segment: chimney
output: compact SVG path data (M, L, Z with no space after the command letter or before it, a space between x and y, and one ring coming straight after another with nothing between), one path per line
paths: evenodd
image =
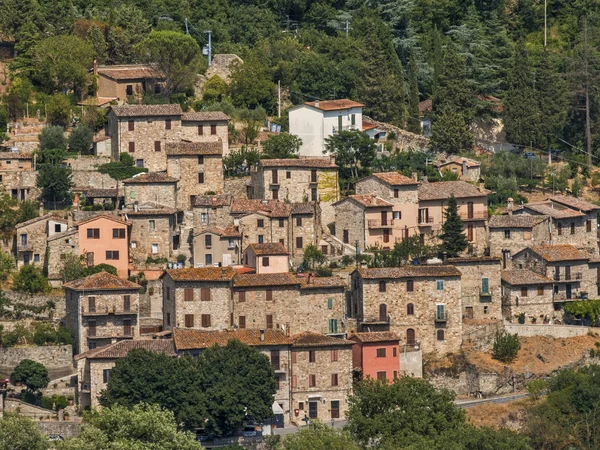
M139 212L139 203L136 201L133 206L134 206L134 210L135 212Z
M93 74L95 78L98 77L98 64L96 59L94 59L93 62Z
M221 267L221 277L224 278L226 277L227 273L227 271L225 267Z
M463 158L462 163L462 174L463 176L467 174L467 160Z
M412 172L412 176L411 174L413 180L416 182L418 181L418 176L417 172Z
M509 197L507 200L507 211L509 215L512 215L513 211L514 201L512 197Z
M443 252L442 254L442 258L443 264L447 264L448 260L447 252Z
M70 211L67 215L67 230L71 230L73 226L73 213L71 212Z
M39 215L40 217L44 215L44 205L42 201L40 201L39 206Z
M310 273L308 273L307 284L311 284L312 273L308 272Z
M317 108L319 108L319 101L317 98L314 103L314 106Z
M265 331L264 329L260 329L260 341L263 342L265 341Z

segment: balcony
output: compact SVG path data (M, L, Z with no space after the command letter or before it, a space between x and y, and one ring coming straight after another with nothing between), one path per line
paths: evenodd
M574 272L572 273L559 273L561 274L554 273L553 276L554 281L563 281L567 282L572 281L578 281L582 280L582 273L580 272Z
M476 211L471 214L465 213L463 212L459 213L459 215L463 221L470 221L485 220L489 219L489 216L488 211Z
M19 242L17 245L17 251L20 252L32 252L33 250L33 244L30 242Z
M479 297L480 295L480 302L491 302L492 298L492 294L490 290L484 290L480 288Z
M392 321L390 320L390 316L389 313L385 319L383 317L379 316L366 316L362 318L362 323L365 324L388 324Z
M98 330L90 332L88 329L87 336L88 339L132 339L134 336L133 329L128 331L124 330L119 331L113 330L112 331L108 330Z
M419 217L418 220L418 224L421 225L429 225L434 223L434 221L433 217Z
M557 293L553 294L553 301L555 302L574 301L583 300L587 300L588 298L588 293L586 292L574 292L569 295L568 294L563 292L564 293Z
M117 308L114 306L111 307L107 306L101 307L97 307L92 309L81 306L81 314L84 316L94 316L117 315L137 315L138 311L138 305L132 305L129 309L122 308Z
M333 135L338 134L342 131L358 130L359 129L357 125L345 125L340 128L341 127L333 127Z
M447 323L448 319L448 315L447 312L443 312L445 313L436 313L435 315L434 322L437 324L443 324Z
M391 228L393 225L394 220L392 219L383 222L380 220L371 219L367 221L367 225L369 229L386 228Z

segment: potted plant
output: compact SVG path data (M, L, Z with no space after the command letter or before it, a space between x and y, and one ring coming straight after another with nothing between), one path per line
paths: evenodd
M68 405L69 406L73 406L74 402L74 396L71 395L67 397Z
M525 322L525 315L524 313L520 313L518 316L518 323L520 324L524 324Z

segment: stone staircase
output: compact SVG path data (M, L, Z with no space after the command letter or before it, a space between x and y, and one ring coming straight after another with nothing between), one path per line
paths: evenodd
M321 239L328 243L331 248L335 249L335 255L338 256L349 255L354 256L356 253L355 247L349 244L346 244L341 240L335 236L328 233L322 233ZM332 256L334 254L332 251Z

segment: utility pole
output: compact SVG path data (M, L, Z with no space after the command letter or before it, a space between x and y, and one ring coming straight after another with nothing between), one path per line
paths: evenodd
M345 29L346 37L348 37L349 31L349 20L346 20L345 25Z
M546 48L547 44L547 0L544 0L544 48Z
M185 18L185 22L186 34L188 34L189 35L188 20L189 19Z
M211 64L212 49L211 46L211 37L212 31L210 30L203 31L208 34L208 65L210 68Z
M281 83L279 79L278 81L278 116L280 119L281 115Z
M591 123L590 114L590 77L589 58L590 60L589 50L587 28L587 18L584 18L584 58L585 72L584 91L585 95L586 133L587 164L589 173L592 171L592 159L591 155L592 151Z

